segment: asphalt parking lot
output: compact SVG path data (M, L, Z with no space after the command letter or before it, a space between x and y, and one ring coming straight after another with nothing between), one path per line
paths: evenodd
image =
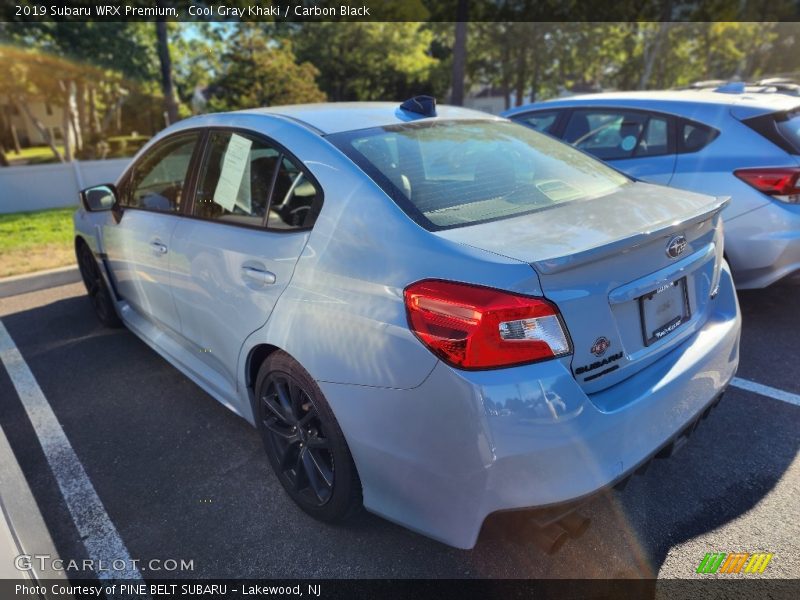
M705 552L764 551L775 555L762 577L800 577L800 406L733 387L675 457L654 462L644 476L635 476L623 492L612 492L594 499L581 511L593 524L582 538L570 541L554 556L545 555L522 535L501 536L483 535L472 552L453 549L365 513L345 526L327 526L313 520L294 506L271 472L255 430L204 393L128 331L104 329L95 318L81 283L0 300L0 317L38 383L132 558L193 560L193 572L141 573L145 576L221 577L407 578L692 577ZM740 294L744 323L739 377L800 395L799 288L777 288ZM0 365L0 423L31 487L62 559L86 559L86 552L36 435L6 370Z

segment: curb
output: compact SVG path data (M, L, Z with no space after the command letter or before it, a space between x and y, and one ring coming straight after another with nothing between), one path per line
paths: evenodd
M75 283L82 280L77 266L68 266L65 267L4 278L0 278L0 298L8 297L67 284Z

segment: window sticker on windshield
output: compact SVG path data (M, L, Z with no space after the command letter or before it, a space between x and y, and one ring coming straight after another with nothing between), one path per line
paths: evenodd
M245 172L249 173L249 157L252 141L237 134L232 134L227 146L218 182L214 192L213 201L228 211L232 211L236 204L249 215L251 208L251 203L249 186L244 186L245 190L240 190L243 181L249 181L250 177L244 178Z

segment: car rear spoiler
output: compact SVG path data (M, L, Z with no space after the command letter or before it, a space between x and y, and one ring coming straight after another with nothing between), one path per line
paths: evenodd
M532 266L541 274L546 275L560 272L593 262L644 244L655 237L665 236L685 229L689 226L699 223L714 217L726 207L730 201L730 196L717 196L703 211L687 219L676 222L672 221L655 224L652 228L597 247L588 249L577 253L533 262Z

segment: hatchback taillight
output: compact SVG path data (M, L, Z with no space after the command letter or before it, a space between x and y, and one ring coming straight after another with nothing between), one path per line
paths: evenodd
M569 343L556 307L543 299L515 294L491 288L438 280L424 280L408 286L404 294L410 328L430 351L452 366L467 369L486 369L527 363L561 356L570 353Z
M758 168L739 169L733 172L737 177L763 193L788 203L800 203L800 187L798 187L798 179L800 179L800 168L792 167L766 167Z

